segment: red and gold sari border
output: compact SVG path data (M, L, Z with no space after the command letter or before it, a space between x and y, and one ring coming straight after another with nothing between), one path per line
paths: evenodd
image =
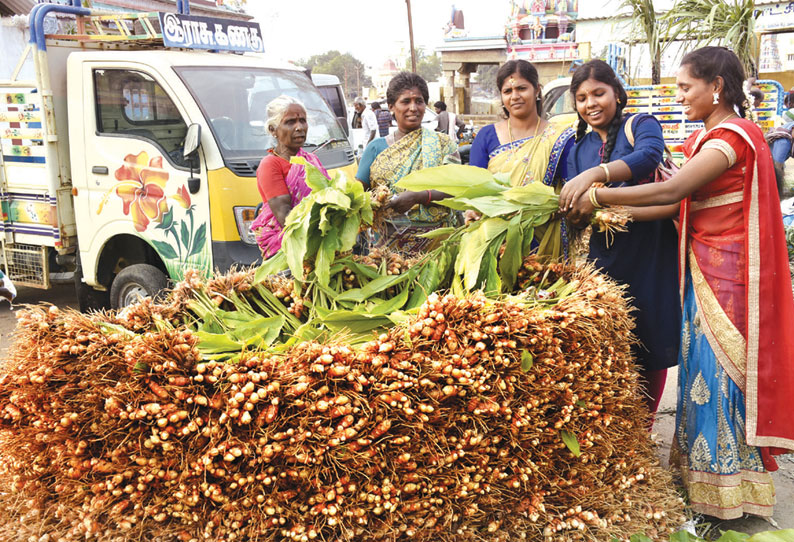
M746 342L744 336L735 326L723 309L703 274L691 247L689 251L689 265L695 297L700 318L703 323L702 329L718 361L731 379L743 392L746 382Z
M770 473L766 471L758 471L742 469L737 473L731 474L719 474L708 472L692 470L687 469L687 474L690 483L699 483L728 488L741 486L744 482L751 482L755 484L773 485L773 480Z
M740 518L746 514L750 514L762 517L772 517L774 512L774 505L760 505L748 503L744 503L732 508L723 508L716 506L690 500L690 507L693 512L711 516L724 520L731 520Z
M739 203L743 201L744 195L742 191L738 191L734 192L728 193L712 197L699 201L692 201L690 207L691 211L693 212L701 210L735 203Z
M779 445L767 441L778 440L774 437L758 439L758 371L760 320L760 227L759 204L758 152L751 137L739 124L727 123L723 126L737 133L744 139L752 151L754 156L750 182L748 214L746 218L747 230L747 256L748 260L747 271L748 275L747 294L747 346L745 371L746 377L746 385L744 389L746 409L746 442L754 446L770 446Z

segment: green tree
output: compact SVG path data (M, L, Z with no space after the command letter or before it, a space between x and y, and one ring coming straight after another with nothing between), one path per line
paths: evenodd
M336 50L332 50L325 53L313 56L298 63L315 73L335 75L339 78L348 97L361 94L361 87L368 87L372 85L371 77L366 74L364 64L349 53L343 54Z
M620 8L628 8L632 13L632 41L645 41L648 46L651 64L651 74L652 84L659 84L661 80L661 56L668 43L666 39L666 30L670 23L669 19L658 17L653 4L653 0L623 0Z
M723 45L733 50L741 60L748 76L757 76L756 57L758 49L758 39L755 33L755 2L751 0L678 0L673 7L664 17L670 24L669 34L677 39L690 41L692 49L712 44Z
M436 81L442 76L441 61L440 56L436 54L430 55L426 54L422 48L417 48L416 52L417 62L417 74L427 81L432 82ZM405 63L405 68L407 71L411 71L411 61L409 56Z

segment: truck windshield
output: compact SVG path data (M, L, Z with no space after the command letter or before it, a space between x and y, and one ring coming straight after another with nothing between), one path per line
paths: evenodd
M338 141L346 141L345 135L327 104L307 76L299 71L278 70L244 67L217 67L178 67L174 68L202 109L211 126L212 131L225 160L260 158L276 143L265 126L267 104L276 97L283 94L295 97L305 105L307 110L308 132L305 145L310 152L315 147Z

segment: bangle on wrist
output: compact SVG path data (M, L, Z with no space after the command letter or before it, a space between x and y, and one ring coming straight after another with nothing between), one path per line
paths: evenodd
M431 190L427 190L427 201L426 205L429 205L432 201L432 192Z
M605 175L605 179L604 182L609 184L610 180L610 172L607 165L608 164L602 163L597 166L600 168L604 171Z
M589 198L591 203L595 209L601 209L604 207L597 201L596 191L598 188L602 188L604 187L602 183L594 183L591 187L589 191Z

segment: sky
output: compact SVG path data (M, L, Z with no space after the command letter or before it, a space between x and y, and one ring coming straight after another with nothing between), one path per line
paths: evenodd
M295 61L336 49L343 53L348 52L369 67L379 67L387 58L397 56L408 49L408 24L406 0L248 0L245 8L260 24L264 38L266 51L285 59ZM450 18L453 2L446 0L411 0L414 41L416 46L431 50L443 44L443 28ZM459 9L463 10L466 28L472 36L487 36L502 35L510 4L509 0L458 0L453 3Z

